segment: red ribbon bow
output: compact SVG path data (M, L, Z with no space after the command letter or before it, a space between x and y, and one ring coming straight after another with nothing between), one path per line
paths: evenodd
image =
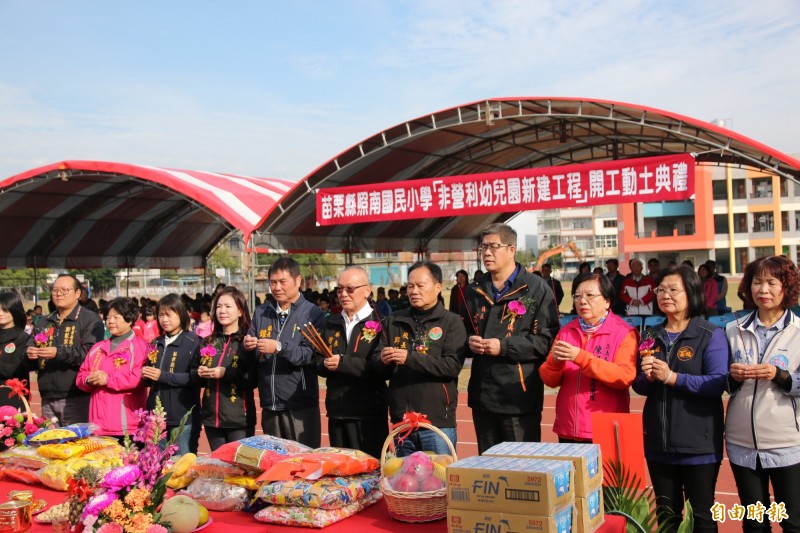
M399 427L406 425L408 426L397 435L398 443L400 446L408 436L415 430L419 429L420 424L424 423L429 425L430 423L425 414L413 412L406 412L403 417L403 419L399 422L390 426L390 430L394 430Z
M17 378L6 380L5 385L11 389L8 397L11 398L17 395L21 397L27 397L29 393L27 386L28 382L27 380L21 380Z
M68 487L68 496L77 496L80 502L84 502L92 495L92 491L85 479L80 479L76 481L74 478L69 478L67 483Z

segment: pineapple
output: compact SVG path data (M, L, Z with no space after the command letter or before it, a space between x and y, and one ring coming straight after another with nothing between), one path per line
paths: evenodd
M68 499L69 507L69 523L74 526L80 523L81 515L88 499L94 491L101 478L100 471L96 468L92 466L84 466L77 470L74 476L75 481L79 482L83 479L90 493L82 502L80 494L71 494Z

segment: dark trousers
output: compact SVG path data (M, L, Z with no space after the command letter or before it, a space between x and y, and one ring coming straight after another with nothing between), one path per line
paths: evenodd
M747 508L748 505L755 505L759 502L769 510L770 504L769 482L772 483L774 501L779 504L783 502L789 518L781 521L780 525L785 532L800 532L800 464L776 468L763 468L759 459L755 470L737 465L731 464L741 505ZM743 532L771 532L771 522L766 512L761 523L755 520L743 520Z
M318 405L311 407L291 410L273 411L262 408L262 430L265 434L299 442L313 448L320 448L321 434L320 410Z
M211 452L225 444L243 439L247 436L246 428L222 428L205 426L204 428Z
M717 524L712 518L711 509L715 501L715 487L720 467L720 463L697 465L674 465L649 461L647 463L655 494L657 507L663 506L672 510L674 515L659 521L659 525L666 522L666 532L676 532L682 518L684 507L684 499L690 500L693 509L694 519L694 532L701 532L718 531Z
M473 419L476 432L479 454L483 454L488 449L496 444L504 442L541 442L541 412L529 413L519 415L499 414L473 410Z
M382 449L388 435L388 419L346 419L328 418L328 425L329 438L331 447L358 449L380 460Z

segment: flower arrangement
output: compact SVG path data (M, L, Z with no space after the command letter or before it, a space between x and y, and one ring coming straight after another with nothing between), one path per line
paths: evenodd
M2 387L11 389L8 395L9 399L17 395L21 398L26 409L25 415L19 409L8 405L0 407L0 438L3 446L10 447L23 442L26 437L43 428L47 428L53 426L54 420L38 416L33 414L27 401L28 390L27 385L27 380L14 379L8 379Z
M52 344L54 333L54 327L51 326L45 330L40 331L34 336L34 340L36 347L41 348L50 347Z
M380 321L367 321L364 328L362 328L362 337L368 342L372 342L378 334L382 331L382 327Z
M170 466L170 459L178 449L175 442L183 431L191 410L184 415L178 428L174 429L164 449L160 449L159 442L166 438L166 413L158 398L154 411L137 410L138 428L131 441L130 436L126 435L126 446L122 456L124 465L108 472L97 485L98 492L86 501L81 515L84 531L102 533L164 533L169 523L159 524L160 514L156 511L162 502L171 473L163 474Z

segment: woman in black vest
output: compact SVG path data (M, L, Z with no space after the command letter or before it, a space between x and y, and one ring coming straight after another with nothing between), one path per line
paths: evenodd
M690 500L694 511L694 532L717 531L717 524L712 518L710 509L714 502L714 491L723 453L723 406L721 397L727 385L728 349L724 331L708 323L703 317L705 306L702 285L696 272L685 264L662 269L656 279L657 304L666 317L663 323L645 332L640 347L640 370L632 385L636 392L647 397L643 412L645 454L658 506L669 508L675 516L659 520L666 525L666 531L676 531L681 519L685 499Z

